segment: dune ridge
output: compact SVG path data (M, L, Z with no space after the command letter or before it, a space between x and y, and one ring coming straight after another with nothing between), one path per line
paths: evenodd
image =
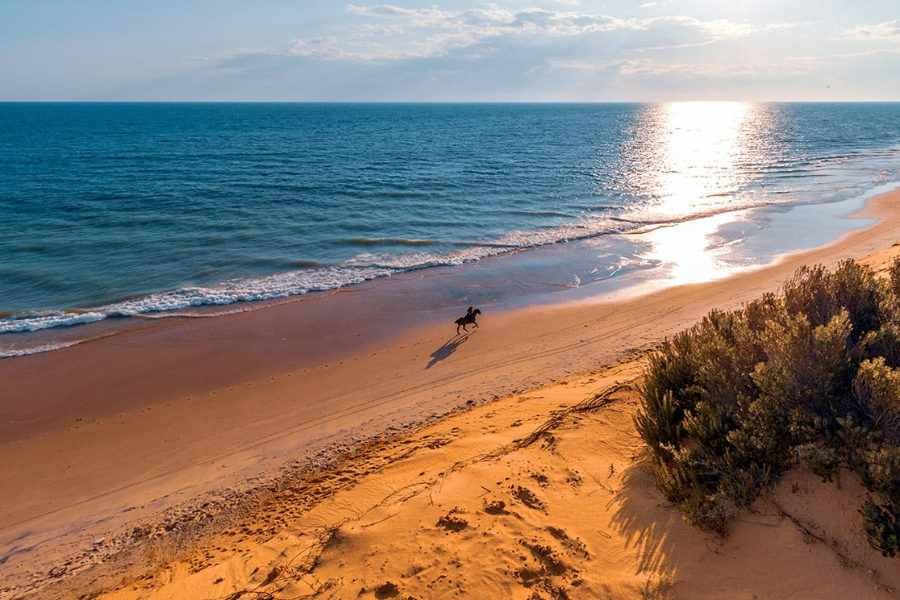
M738 519L728 540L717 539L685 524L677 511L654 489L646 452L631 422L639 401L633 387L646 363L641 358L459 413L411 433L395 436L348 455L334 468L294 489L284 490L259 507L250 520L215 535L151 576L99 597L114 600L138 598L451 598L579 598L880 597L897 586L896 565L869 547L853 518L852 499L865 494L859 482L845 472L841 486L825 484L801 468L789 474L772 495L762 499ZM332 491L310 503L309 495L324 489Z

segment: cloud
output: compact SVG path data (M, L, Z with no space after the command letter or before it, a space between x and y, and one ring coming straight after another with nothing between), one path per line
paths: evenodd
M685 16L668 16L630 21L634 28L641 31L654 32L661 38L664 33L673 39L676 46L687 45L694 45L699 42L705 43L745 37L753 33L753 29L750 25L743 23L737 23L724 19L707 21Z
M690 61L676 61L663 58L620 58L599 61L583 60L548 60L548 67L563 70L578 70L588 72L614 74L636 79L689 81L713 79L719 81L739 79L752 80L790 79L798 77L817 76L840 70L858 59L868 59L884 56L900 55L900 48L885 49L811 56L786 56L777 60L739 63L729 60L717 62L712 60Z
M804 21L802 22L787 22L773 23L765 26L762 30L766 32L799 28L820 25L823 21Z
M551 61L551 67L565 69L575 69L591 71L612 73L630 77L656 78L663 77L673 77L690 80L695 79L741 77L758 74L756 67L749 65L727 64L718 64L707 62L675 63L661 62L646 58L637 59L621 59L597 62L583 61Z
M891 40L900 41L900 19L881 23L874 25L860 26L849 30L852 36L862 39Z
M672 16L641 19L622 19L610 15L572 10L552 10L533 8L514 11L495 5L461 11L443 10L437 5L426 8L405 8L390 4L363 6L350 4L345 12L358 20L340 39L332 38L327 41L298 39L292 42L289 53L325 60L387 61L444 56L470 48L480 48L469 53L473 56L483 56L493 44L524 38L552 44L554 40L566 39L571 46L573 38L586 39L600 35L628 34L631 38L625 45L630 48L658 49L696 46L748 36L752 31L749 25L725 20L703 20L685 16ZM577 5L574 0L562 0L564 4Z
M763 96L763 84L782 85L793 92L803 81L816 86L827 76L831 82L852 76L854 59L880 65L896 54L873 57L865 53L875 48L869 43L849 43L846 28L843 43L830 45L830 56L822 57L822 31L840 32L835 21L781 21L768 24L677 15L624 18L562 5L515 10L492 3L468 10L450 10L437 5L413 8L387 4L346 6L343 24L324 35L297 38L276 53L267 48L265 55L231 56L217 64L211 60L211 71L234 75L247 85L262 86L267 77L286 82L276 93L291 89L303 99L442 100L561 100L578 98L655 97L674 89L689 97L695 90L707 90L709 94ZM893 22L860 29L855 35L867 38L890 36L900 23ZM810 28L809 35L797 35L794 30ZM719 91L714 84L728 82Z

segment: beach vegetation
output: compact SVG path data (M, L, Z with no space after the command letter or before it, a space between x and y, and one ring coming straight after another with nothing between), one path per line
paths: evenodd
M653 458L654 481L663 494L683 511L686 521L724 537L735 513L772 487L782 473L800 463L824 481L833 481L843 468L856 472L871 494L859 511L871 545L889 557L900 552L900 286L900 258L881 276L849 259L830 271L821 266L800 268L783 286L780 294L769 293L735 311L712 311L697 325L668 339L652 355L640 389L641 405L634 422Z

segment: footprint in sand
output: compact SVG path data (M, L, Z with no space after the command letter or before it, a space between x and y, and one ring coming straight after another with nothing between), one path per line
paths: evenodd
M455 516L451 514L449 514L439 518L436 525L443 528L446 532L459 532L468 527L469 523L464 519Z
M563 546L571 552L583 556L586 560L590 560L590 555L584 543L580 539L568 537L568 535L563 529L549 526L545 529L547 529L551 536L563 544Z
M517 485L513 485L510 487L513 497L519 501L527 507L532 509L544 511L545 507L544 503L532 492L527 488Z
M380 600L388 599L397 597L400 593L397 585L392 582L387 582L375 588L375 597Z
M485 501L483 508L484 512L491 515L507 515L511 513L506 510L506 503L502 500L496 500L491 502Z

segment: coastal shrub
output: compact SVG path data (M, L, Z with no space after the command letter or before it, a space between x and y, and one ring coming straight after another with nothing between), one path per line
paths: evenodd
M879 329L883 316L882 308L889 292L888 286L884 280L880 279L869 269L851 260L845 260L831 273L830 282L834 288L835 302L839 311L847 311L852 328L851 341L856 344L864 333Z
M652 451L655 484L682 511L687 522L725 536L728 522L740 507L749 505L787 469L800 462L825 481L831 481L841 467L857 471L874 496L860 511L871 544L886 554L900 551L900 301L900 258L882 278L853 261L843 261L832 272L820 266L801 268L784 284L781 295L767 294L736 311L712 311L698 324L664 342L651 357L644 380L639 387L642 403L634 419L637 430Z
M679 505L684 514L687 523L722 537L726 536L729 521L734 517L734 511L720 494L693 494Z
M738 507L750 505L757 496L760 490L773 483L772 466L753 462L743 467L738 467L733 462L725 461L731 467L724 472L719 487L724 495L733 505Z
M823 325L829 321L840 311L847 312L854 331L854 343L858 341L863 333L878 329L881 318L881 304L889 290L889 286L868 269L851 260L841 262L835 270L830 272L821 266L800 268L783 286L785 308L791 314L801 314L806 316L814 326Z
M870 427L880 430L887 440L893 445L900 445L900 370L887 366L883 357L864 360L860 365L853 386L854 396L859 411Z
M873 431L864 423L862 423L851 413L843 417L836 417L837 429L832 432L828 432L827 443L838 451L841 457L842 463L851 469L865 476L867 472L867 460L866 455L870 449L877 446L877 432Z
M719 475L717 467L705 461L702 456L694 454L688 449L683 448L674 452L671 461L658 461L654 470L654 482L667 499L677 504L682 511L687 522L718 535L725 535L728 522L732 515L732 510L723 494L710 488L709 483Z
M894 317L890 321L884 322L877 331L869 332L862 341L858 353L862 359L868 358L872 359L877 358L883 359L887 365L896 368L900 367L900 323L900 318Z
M828 482L832 481L834 476L841 464L841 456L837 449L821 443L811 442L797 447L797 455L802 463L812 472L823 479L823 481Z
M687 412L683 421L683 431L690 437L698 442L702 448L708 449L715 455L723 454L727 450L726 437L728 432L734 428L734 410L726 404L709 400L699 402L692 410Z
M682 430L680 420L676 416L676 409L674 400L671 392L656 394L645 391L643 395L644 402L642 407L635 416L635 425L638 432L657 458L667 460L673 457L669 449L679 444Z
M888 269L888 281L893 293L896 297L900 297L900 257L894 259Z
M883 447L866 453L867 463L867 482L871 488L882 493L894 503L900 503L900 448L894 447Z
M769 397L781 405L796 410L811 410L818 414L825 414L846 395L850 382L849 377L850 359L847 346L851 328L847 311L839 311L825 325L815 326L805 314L799 314L786 317L784 322L771 322L760 335L766 359L755 366L752 377L762 395Z
M863 516L864 530L872 546L887 557L893 557L900 552L900 509L895 505L879 506L869 499L864 504L860 512Z
M735 427L725 434L731 464L739 469L761 464L779 471L790 458L789 449L794 439L792 425L795 419L792 410L782 410L779 401L774 397L763 395L755 399L743 398L735 422Z
M666 340L658 350L650 358L650 368L641 386L641 395L645 398L662 398L668 395L670 399L673 420L679 423L683 416L684 410L691 407L698 399L696 380L697 367L695 346L695 338L690 331L677 333L671 340Z

